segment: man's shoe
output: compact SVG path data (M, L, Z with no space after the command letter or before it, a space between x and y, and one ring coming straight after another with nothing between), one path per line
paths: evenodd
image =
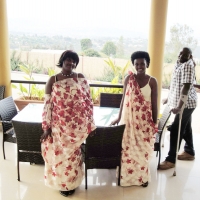
M171 169L169 168L174 168L175 166L175 164L168 161L163 161L161 164L160 162L159 169L164 170Z
M194 160L195 158L195 156L193 156L185 152L182 152L182 153L178 155L178 160Z

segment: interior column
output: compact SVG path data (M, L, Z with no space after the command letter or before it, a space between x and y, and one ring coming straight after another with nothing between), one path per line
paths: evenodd
M168 0L151 0L150 22L150 23L148 47L148 51L150 55L151 60L150 62L150 66L147 72L151 75L157 79L158 85L158 115L160 112L161 94L162 84L162 80L164 57L165 40L166 30L167 15L168 5Z
M11 87L11 77L10 62L9 45L8 28L7 11L6 0L0 0L0 26L1 24L0 31L0 85L4 85L6 87L5 92L5 97L9 96L12 94Z

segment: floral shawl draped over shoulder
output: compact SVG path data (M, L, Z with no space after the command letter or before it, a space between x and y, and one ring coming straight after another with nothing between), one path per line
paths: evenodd
M127 85L125 94L123 107L121 120L119 124L126 124L126 127L124 133L122 144L122 155L121 178L121 185L124 186L137 185L141 185L146 182L150 180L149 159L153 151L154 144L155 138L154 134L155 134L157 130L153 121L152 116L152 111L151 102L145 100L143 95L137 82L134 76L131 72Z
M67 78L63 80L55 82L52 87L52 92L50 95L46 95L45 104L43 112L43 121L42 126L44 131L51 128L52 132L52 136L42 143L42 155L45 161L45 183L46 185L55 189L65 191L74 189L80 185L84 174L82 168L81 145L90 133L92 131L96 128L93 119L93 106L90 94L89 86L85 78Z

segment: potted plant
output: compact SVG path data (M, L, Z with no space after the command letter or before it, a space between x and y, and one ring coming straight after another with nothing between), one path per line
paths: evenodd
M16 89L20 92L18 93L20 97L14 100L19 110L22 110L24 107L30 103L44 103L44 98L45 90L38 85L34 84L25 84L19 83L19 86L12 84L12 88L15 89ZM23 65L19 65L20 70L26 74L28 76L24 76L25 80L30 81L34 81L33 74L34 69L35 71L35 67L31 65L27 65L25 64ZM49 76L55 74L54 70L50 69L48 69L48 72Z

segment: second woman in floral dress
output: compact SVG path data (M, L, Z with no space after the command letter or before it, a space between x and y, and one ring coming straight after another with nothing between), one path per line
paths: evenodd
M135 67L137 73L135 74L131 72L125 79L124 88L124 92L120 108L119 116L111 125L118 123L122 124L126 124L122 144L122 148L121 179L121 186L127 186L136 185L146 187L150 179L149 161L153 150L155 138L155 134L157 130L156 126L157 122L157 82L155 78L150 76L146 74L146 70L150 63L150 58L147 52L138 51L132 54L131 59L132 63Z

